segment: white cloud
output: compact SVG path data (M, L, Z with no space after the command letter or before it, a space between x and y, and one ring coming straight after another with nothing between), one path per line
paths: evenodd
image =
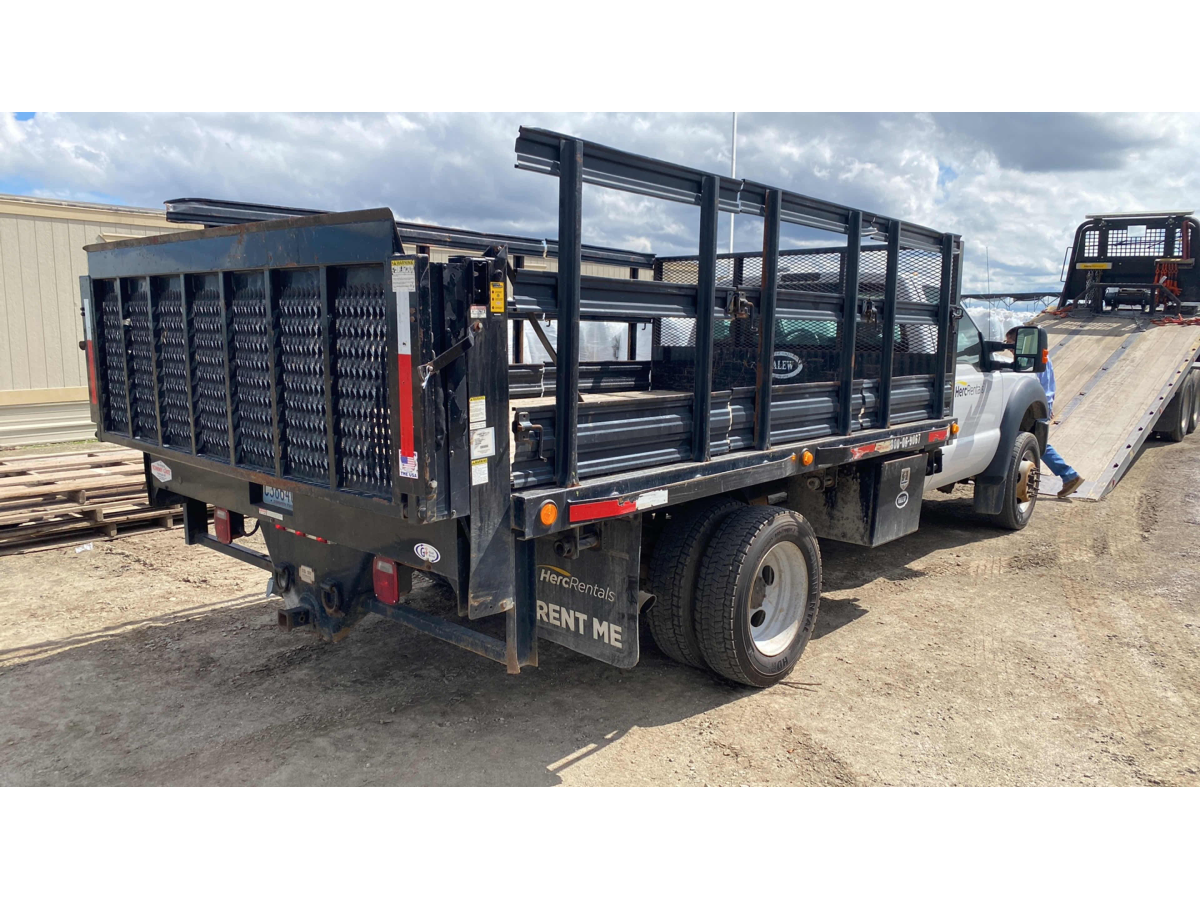
M41 114L26 122L0 114L0 182L57 197L106 198L149 207L176 196L203 196L329 209L390 206L398 217L454 226L553 237L557 225L554 180L514 169L513 145L519 124L539 125L711 171L729 171L729 114L387 114L89 114ZM1084 214L1101 210L1192 207L1200 197L1200 174L1191 163L1191 150L1200 134L1200 117L1185 115L744 114L739 117L738 175L963 235L968 245L964 287L984 288L984 245L990 253L993 289L1029 290L1056 284L1063 251ZM589 188L585 204L585 236L591 242L668 253L690 252L696 234L697 210ZM760 238L760 227L738 223L739 248ZM721 216L721 247L727 243L728 216Z

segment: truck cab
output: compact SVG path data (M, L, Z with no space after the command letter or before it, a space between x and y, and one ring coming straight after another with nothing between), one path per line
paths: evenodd
M928 478L925 487L949 490L958 482L976 481L976 508L1010 527L1021 528L1030 520L1037 493L1038 468L1046 443L1049 412L1045 394L1035 374L1044 368L1045 333L1039 328L1021 328L1017 348L1026 340L1036 359L1011 354L1013 346L986 340L967 310L962 309L957 328L953 390L953 413L958 419L959 431L941 452L941 471ZM1010 469L1016 469L1016 482L1005 485ZM1017 500L1007 512L1005 499Z

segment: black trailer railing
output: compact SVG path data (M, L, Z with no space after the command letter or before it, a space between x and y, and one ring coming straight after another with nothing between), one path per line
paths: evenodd
M1159 306L1179 308L1183 304L1200 304L1200 275L1195 268L1195 253L1200 234L1200 222L1187 211L1152 212L1089 216L1076 230L1058 303L1059 310L1071 304L1086 305L1098 312L1124 305L1135 305L1154 313Z
M577 479L579 410L572 374L578 370L579 318L637 316L655 319L654 388L690 392L691 455L697 462L710 458L715 444L711 408L713 391L732 391L730 405L752 393L753 446L762 449L772 446L773 401L786 402L793 385L824 384L837 417L824 434L849 434L867 427L885 427L896 419L897 378L910 393L927 387L929 396L918 417L937 418L948 410L951 310L957 303L961 241L955 236L758 184L713 175L535 129L522 129L517 145L518 166L560 177L560 270L554 299L548 296L549 281L542 284L535 304L522 278L517 285L517 305L558 317L559 404L553 433L572 436L558 446L557 480L563 486ZM701 207L698 254L655 260L655 285L639 284L634 295L628 284L590 284L561 269L563 258L578 257L578 210L584 182ZM764 216L764 251L756 253L717 254L715 220L720 211ZM778 251L783 221L847 235L846 247ZM884 238L885 246L862 248L863 233Z
M388 210L309 216L306 211L192 200L191 216L242 224L91 247L88 309L94 328L100 435L216 471L243 470L257 484L322 496L423 523L461 516L470 508L470 452L464 411L478 394L466 390L468 368L496 360L509 371L503 392L487 390L498 435L517 435L503 481L514 489L573 488L585 479L666 465L691 464L699 477L716 458L944 418L948 413L953 322L962 247L957 237L863 211L627 153L555 133L523 128L516 143L518 166L559 177L558 272L500 266L511 283L506 304L473 318L507 252L493 245L446 264L431 262ZM662 258L582 245L582 190L585 183L701 206L697 254ZM717 254L716 221L723 211L764 217L764 246L755 253ZM581 323L618 323L628 344L617 359L583 359ZM841 247L779 249L784 222L844 235ZM654 280L583 275L583 262L601 260L654 270ZM490 330L496 314L517 325L512 341L471 348L476 321ZM475 249L494 236L421 226L420 237ZM521 353L527 328L550 353L550 364L530 363ZM505 238L526 251L543 245L533 238ZM552 342L539 324L548 319L558 326ZM412 348L402 349L401 326L412 331ZM649 355L639 345L638 334L651 334ZM398 288L397 265L412 283Z

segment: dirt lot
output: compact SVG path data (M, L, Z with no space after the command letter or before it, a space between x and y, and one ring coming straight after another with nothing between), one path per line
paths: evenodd
M261 573L210 551L183 547L179 532L149 533L108 542L0 559L0 784L1200 784L1200 549L1200 438L1180 445L1152 444L1117 490L1101 503L1045 501L1024 533L1004 534L971 519L966 492L929 501L919 533L872 552L831 544L824 546L826 591L814 641L788 683L762 693L736 688L670 663L647 643L639 668L621 672L543 643L540 667L511 678L499 666L372 616L336 647L277 632Z

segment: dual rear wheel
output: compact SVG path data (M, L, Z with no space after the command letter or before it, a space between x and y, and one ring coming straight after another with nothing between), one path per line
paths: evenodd
M672 522L654 550L650 564L650 581L657 600L646 616L653 636L663 652L680 662L710 669L732 682L766 688L784 679L796 665L812 634L820 602L821 562L816 537L809 523L794 511L766 506L749 506L724 498L700 503Z

